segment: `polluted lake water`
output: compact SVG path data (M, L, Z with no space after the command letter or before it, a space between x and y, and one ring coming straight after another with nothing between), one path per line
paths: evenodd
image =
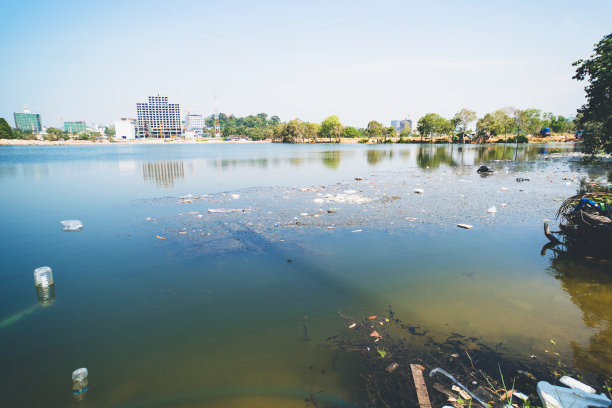
M579 375L599 392L612 375L611 348L612 275L608 266L540 250L547 242L541 228L546 219L554 229L556 211L564 199L577 193L585 179L609 183L611 167L582 165L578 146L569 144L520 146L436 145L276 145L216 146L119 146L2 149L0 183L9 194L1 197L4 287L0 288L0 333L6 346L0 353L0 363L14 370L1 376L3 405L12 406L194 407L199 406L378 406L414 403L415 390L406 384L405 394L393 392L413 375L409 364L423 365L424 380L435 406L441 406L448 396L432 387L435 382L454 393L441 378L430 379L429 372L439 366L474 391L486 383L477 370L483 370L492 381L499 381L498 365L509 379L520 371L550 382L564 374ZM49 296L32 287L32 269L51 264L58 285ZM77 402L66 379L79 366L92 373ZM529 376L518 380L525 396L536 393ZM61 231L59 220L74 220L74 234ZM50 198L44 203L33 199L42 194ZM41 340L52 353L36 347ZM493 172L476 172L484 164ZM38 392L28 391L35 382Z

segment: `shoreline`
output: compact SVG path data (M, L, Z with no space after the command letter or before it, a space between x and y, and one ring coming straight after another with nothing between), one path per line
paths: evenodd
M99 141L79 140L50 141L42 140L10 139L0 139L0 146L76 146L141 145L172 145L177 144L182 145L205 144L268 144L275 143L270 140L252 141L254 140L233 140L227 141L223 139L180 139L176 140L162 139L149 139L129 140L113 141L103 140ZM579 143L583 141L574 138L552 137L546 138L533 138L526 144L535 143ZM357 138L344 138L339 142L332 142L332 144L356 144L361 140ZM407 144L431 144L427 141L424 141L414 140ZM361 143L370 145L389 144L405 144L394 141L393 143ZM330 143L327 141L302 143L305 144L325 144ZM495 145L500 144L493 141L487 141L480 144L491 144ZM448 144L446 143L434 142L433 144Z

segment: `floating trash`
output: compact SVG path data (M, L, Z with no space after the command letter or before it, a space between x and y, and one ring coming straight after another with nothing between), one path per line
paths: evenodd
M47 287L36 286L36 290L37 298L40 304L45 307L51 305L55 300L56 295L55 294L55 285L51 284L53 285L45 286Z
M496 213L497 211L496 207L494 206L492 207L491 207L486 210L488 214L489 213Z
M399 366L399 364L394 362L388 366L387 366L385 370L390 373L391 373L396 370Z
M35 269L34 274L35 285L39 287L45 288L54 284L53 276L51 268L47 266L43 266Z
M73 395L78 399L82 399L87 391L88 389L88 370L85 368L80 368L72 372L72 377L73 387L72 385Z
M228 213L241 212L245 212L252 211L252 209L250 208L238 208L234 209L208 209L208 212L211 213Z
M83 226L82 222L79 220L64 220L60 222L63 226L63 231L73 232L77 232L82 230Z
M417 194L424 194L424 190L422 189L414 189L414 193Z

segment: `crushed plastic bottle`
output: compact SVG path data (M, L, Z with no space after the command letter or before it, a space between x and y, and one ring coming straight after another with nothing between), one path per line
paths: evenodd
M72 380L73 384L72 389L75 397L82 397L84 393L88 391L88 370L85 368L80 368L72 372Z

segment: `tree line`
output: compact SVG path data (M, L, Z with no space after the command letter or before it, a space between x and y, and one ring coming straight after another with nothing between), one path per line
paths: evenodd
M431 139L436 137L447 136L455 140L463 141L467 138L474 139L479 142L484 142L493 137L505 135L504 142L508 140L508 135L539 135L541 130L547 128L556 133L564 133L573 132L574 122L570 119L537 109L528 109L502 108L478 118L475 112L468 109L462 109L451 118L447 119L436 113L428 113L418 120L415 133L409 126L400 131L391 126L388 127L377 121L370 121L364 129L343 125L336 115L329 116L320 123L308 123L297 118L287 122L281 122L279 116L272 116L269 121L265 113L238 118L233 115L219 114L222 137L248 137L254 140L269 140L288 143L300 143L320 141L339 142L344 138L357 138L384 143L394 140L401 142L417 137L422 141L424 137ZM214 114L206 118L206 124L212 128L204 131L213 136ZM475 123L475 133L470 130Z
M560 115L556 116L551 112L542 113L540 109L527 109L523 110L507 107L485 114L482 118L478 118L475 112L465 108L456 113L452 118L446 119L435 113L428 113L417 121L417 128L421 137L450 136L455 139L464 140L468 138L484 143L492 137L504 136L504 141L507 141L508 135L515 135L519 137L527 135L539 135L543 130L548 129L555 133L568 133L574 130L574 121ZM470 126L475 123L475 133L469 132Z

